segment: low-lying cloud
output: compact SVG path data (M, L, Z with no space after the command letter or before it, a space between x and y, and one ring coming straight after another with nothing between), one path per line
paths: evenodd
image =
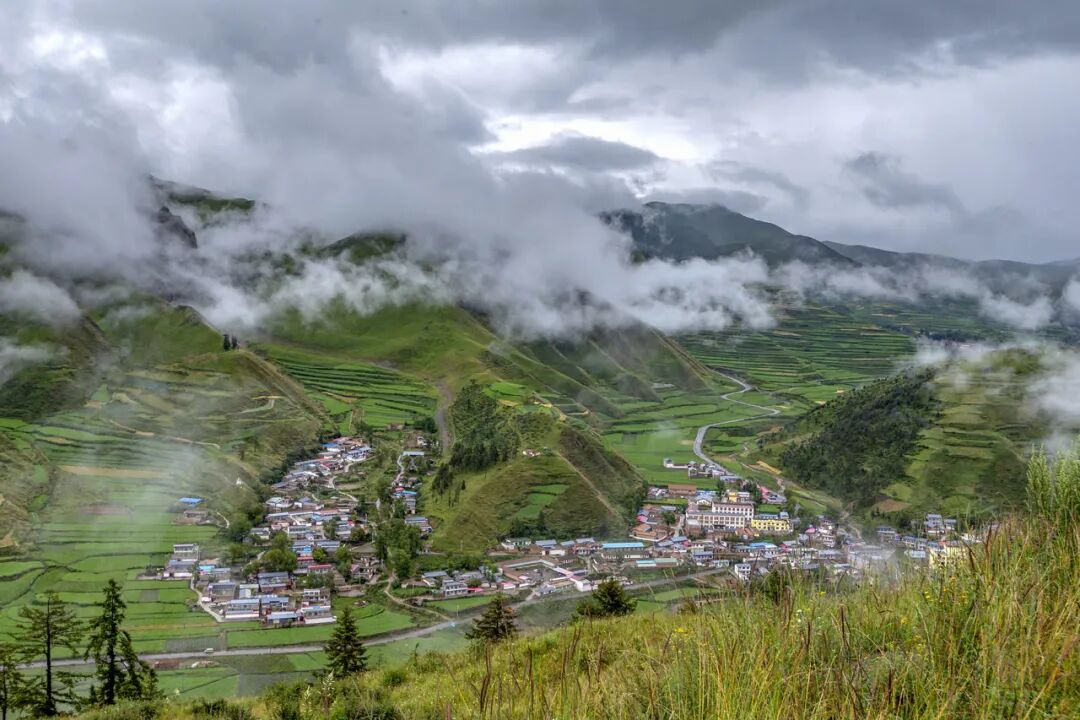
M27 317L45 324L58 325L69 323L81 315L77 304L65 290L50 279L37 276L21 268L13 271L9 277L0 278L0 313L8 313Z
M976 301L980 315L1016 330L1033 331L1045 327L1054 318L1054 304L1046 290L1023 299L1016 299L994 291L983 282L969 273L928 265L922 265L903 270L878 266L841 267L825 264L812 264L796 261L780 267L774 277L781 286L806 294L838 299L849 297L916 303L928 299L962 299Z
M7 382L19 371L26 367L47 362L57 355L58 350L44 345L22 345L9 338L0 337L0 384Z

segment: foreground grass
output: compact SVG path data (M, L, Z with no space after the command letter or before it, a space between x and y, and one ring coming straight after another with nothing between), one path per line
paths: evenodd
M917 577L896 588L866 586L840 593L804 587L787 590L775 601L759 595L735 598L682 614L645 614L575 625L487 650L420 656L401 667L299 689L294 696L277 693L232 708L244 717L545 718L630 720L640 718L1067 718L1080 717L1080 663L1077 658L1080 616L1080 525L1053 526L1038 519L1012 520L946 571ZM162 718L200 717L190 705L163 708Z

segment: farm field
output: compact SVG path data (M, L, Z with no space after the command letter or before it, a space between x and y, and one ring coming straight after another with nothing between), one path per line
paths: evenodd
M267 344L260 347L274 363L299 382L320 402L339 424L346 423L341 432L347 432L352 417L375 427L405 423L434 413L437 395L433 388L414 378L399 372L369 364L343 361L335 358L280 345Z
M156 364L109 369L83 405L48 414L33 422L15 418L0 418L0 447L14 448L38 463L31 474L38 495L26 502L27 513L16 537L18 558L0 563L0 638L13 630L20 607L53 590L83 618L94 616L102 588L110 578L122 582L129 607L127 625L138 651L164 651L225 646L227 633L252 629L232 626L226 631L205 614L188 608L195 596L184 581L137 580L148 567L162 566L175 543L200 543L210 555L220 547L218 528L233 502L251 492L243 479L253 481L263 469L276 464L292 444L313 437L323 421L320 409L270 366L246 352L222 353L219 335L182 313L141 316L132 328L101 320L105 331L131 339L151 330L180 340L133 351L128 358ZM214 524L177 524L177 497L201 496Z
M477 595L479 596L468 596L432 602L427 604L442 611L450 613L455 613L483 606L489 603L493 597L487 596Z
M914 352L914 344L908 336L833 309L807 304L800 306L790 304L777 308L778 325L773 329L747 333L705 333L680 337L679 341L696 359L710 367L733 372L763 390L781 392L807 407L830 398L839 390L848 389L896 371L903 360Z
M720 395L739 389L736 385L726 385L727 381L719 377L717 382L725 384L706 394L697 395L676 389L660 390L662 402L653 404L638 403L624 406L627 415L605 427L604 438L606 445L620 453L636 466L651 484L662 485L686 481L685 471L664 468L662 462L667 457L680 464L693 459L693 442L700 426L713 423L731 423L733 430L742 427L741 420L762 414L760 410L723 399ZM754 402L783 411L788 410L784 403L767 394L757 393ZM722 430L717 428L710 431L708 438L719 437Z

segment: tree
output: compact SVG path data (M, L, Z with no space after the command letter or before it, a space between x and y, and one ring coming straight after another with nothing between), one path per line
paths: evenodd
M353 558L349 548L345 545L340 545L335 554L335 562L338 569L342 576L346 578L350 577Z
M127 606L121 598L122 587L114 580L110 579L104 589L103 601L97 605L101 610L100 616L91 622L88 628L90 635L84 659L94 658L95 672L98 684L91 688L90 701L96 705L113 705L119 699L148 699L156 694L156 677L153 669L139 659L132 646L130 634L122 628Z
M356 674L367 670L366 648L363 643L350 607L346 606L338 619L332 634L324 648L327 656L327 669L333 672L335 676L342 677Z
M30 661L43 656L44 673L26 685L25 706L38 716L52 717L58 715L60 703L74 704L77 699L74 692L74 679L68 674L53 670L53 654L58 647L67 648L73 655L78 654L78 644L82 637L83 627L69 607L62 603L55 592L48 592L40 605L31 605L20 608L17 634L23 649L23 660Z
M278 531L271 538L271 547L262 555L261 564L267 570L273 572L291 572L296 569L298 561L296 554L291 549L291 543L286 533Z
M271 572L292 572L297 568L298 560L296 554L288 550L271 549L265 552L261 559L262 567Z
M482 615L474 621L471 629L466 632L466 638L487 643L497 643L514 637L517 633L514 611L503 594L499 593L492 600Z
M0 720L7 720L9 710L18 709L23 703L23 694L26 682L18 668L18 657L17 648L13 645L5 643L0 645Z
M578 607L576 612L577 616L590 618L628 615L634 611L637 601L629 598L621 584L612 577L599 584L589 599L582 602Z

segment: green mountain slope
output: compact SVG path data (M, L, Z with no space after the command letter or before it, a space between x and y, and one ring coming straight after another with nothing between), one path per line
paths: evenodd
M750 454L780 469L785 475L802 484L831 493L866 514L881 515L902 525L926 512L940 512L963 517L974 517L1019 506L1023 499L1023 461L1033 444L1044 439L1049 427L1028 411L1027 388L1043 371L1039 354L1012 351L994 354L979 362L952 364L932 375L925 372L878 381L847 393L814 410L775 433L762 437L762 447Z

